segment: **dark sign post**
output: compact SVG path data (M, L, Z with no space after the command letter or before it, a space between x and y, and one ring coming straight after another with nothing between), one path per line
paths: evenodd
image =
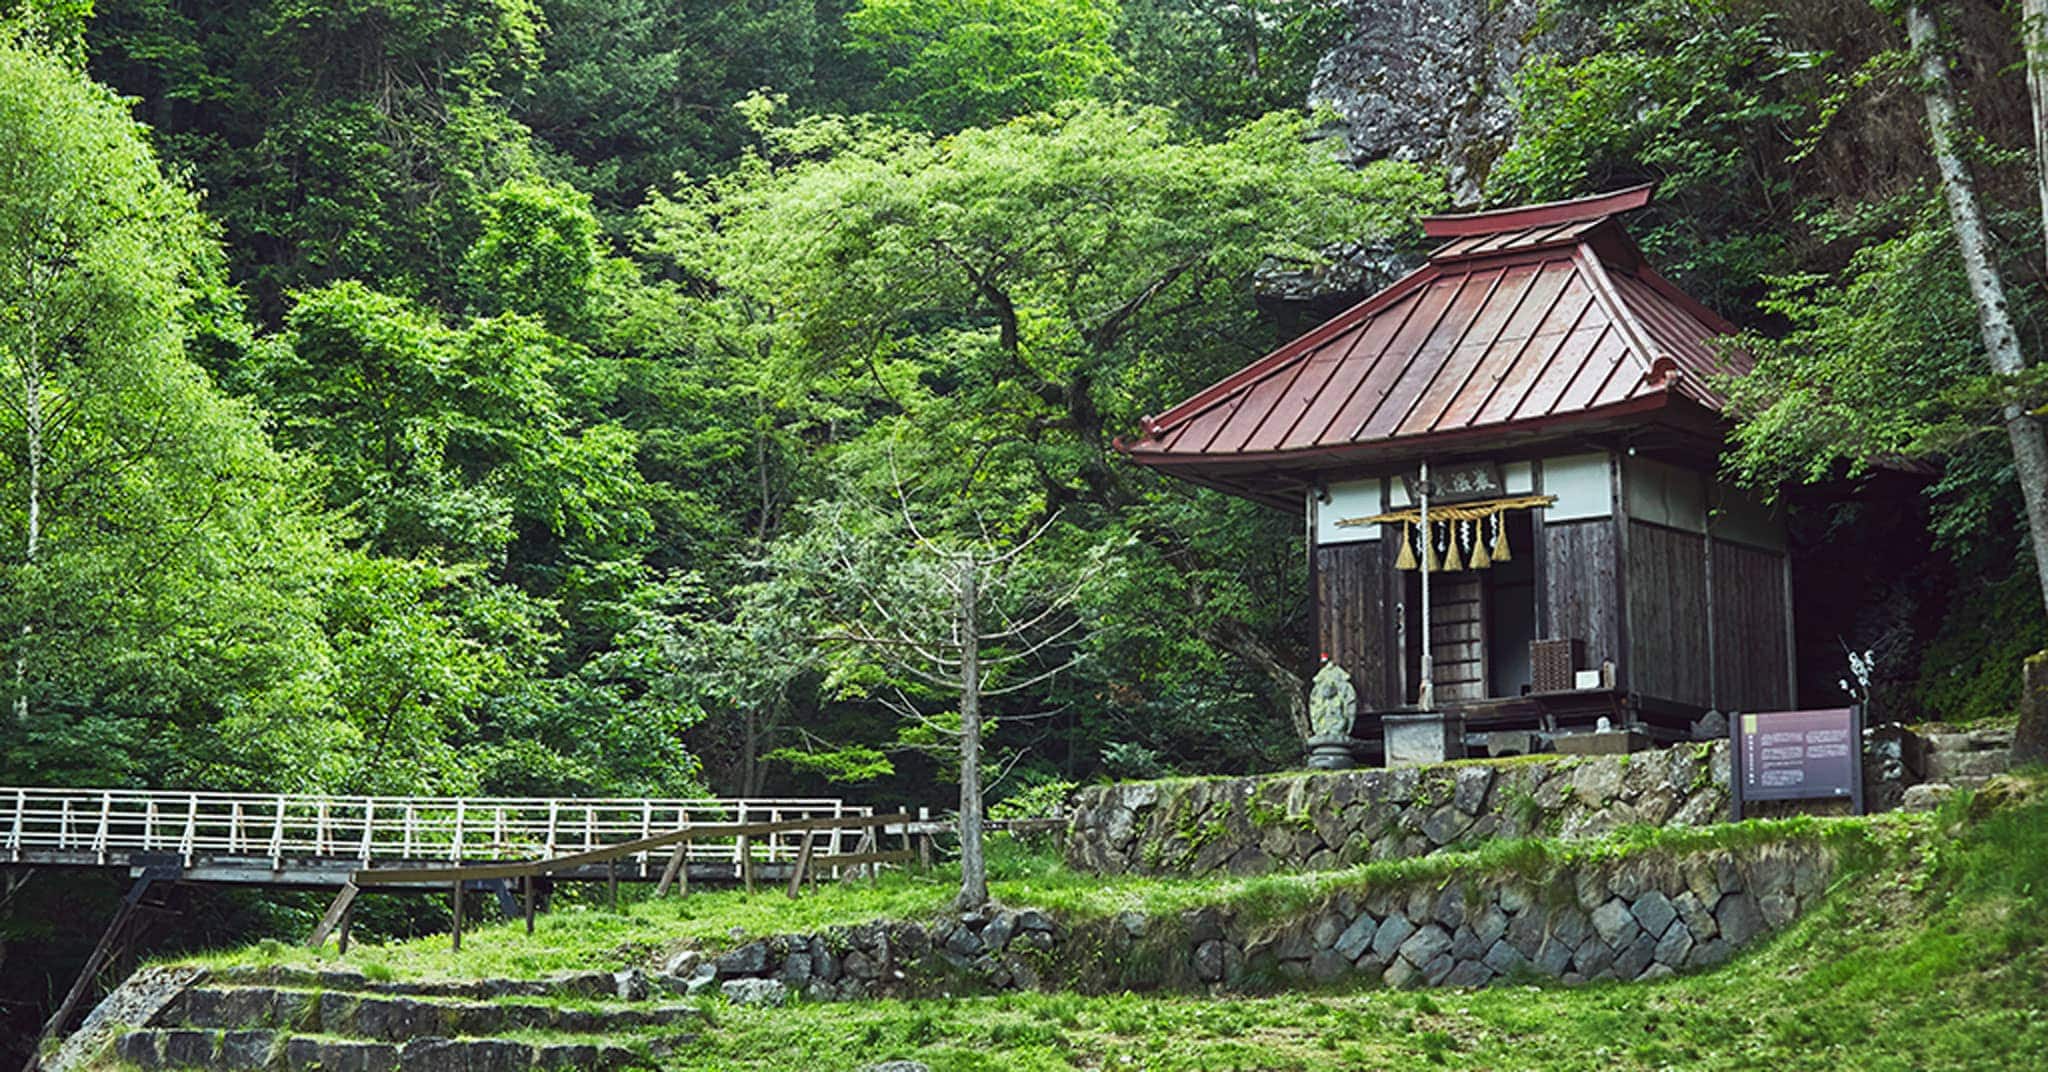
M1855 815L1864 812L1861 752L1863 713L1860 706L1834 709L1737 714L1730 722L1733 782L1731 796L1734 819L1741 820L1746 801L1850 798Z

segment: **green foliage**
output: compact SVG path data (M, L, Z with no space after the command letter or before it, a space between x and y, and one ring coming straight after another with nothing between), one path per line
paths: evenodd
M1119 15L1115 0L862 0L846 15L853 48L874 58L885 72L880 87L884 112L938 133L990 125L1012 117L1044 111L1061 102L1089 97L1122 69L1111 43Z
M123 103L38 47L0 38L0 226L0 357L9 383L0 417L0 660L11 725L0 764L16 782L125 784L173 778L194 767L213 767L224 786L247 783L255 772L208 756L204 745L229 723L287 767L320 732L298 720L318 711L323 648L315 623L320 563L330 553L294 487L302 474L271 449L253 412L220 396L184 353L198 296L219 269L191 192L165 177Z
M824 750L807 750L795 748L781 748L769 752L762 757L764 761L787 763L796 770L821 777L829 782L843 784L864 782L891 775L895 772L894 765L886 754L878 749L860 746Z
M473 307L485 316L513 312L536 317L556 334L569 335L586 328L593 296L592 285L599 267L598 224L585 198L568 188L526 183L510 183L483 198L479 236L464 257L462 274Z
M779 562L821 561L812 531L905 496L931 507L919 523L932 539L1026 532L1058 511L1034 569L1057 572L1089 559L1101 563L1080 596L1088 663L1077 673L1014 703L1018 714L1069 703L1077 732L1061 743L1092 762L1109 741L1147 748L1192 737L1255 750L1272 730L1237 731L1230 718L1260 725L1260 696L1216 683L1229 674L1203 633L1221 620L1232 637L1268 636L1294 608L1279 596L1295 556L1263 534L1281 523L1246 505L1159 484L1110 458L1108 440L1147 407L1196 389L1273 341L1246 298L1249 275L1274 255L1311 262L1336 237L1390 233L1433 197L1433 184L1412 168L1390 164L1356 174L1303 147L1304 121L1272 116L1217 142L1184 139L1164 112L1085 105L937 141L849 118L779 123L777 101L755 101L764 143L734 173L656 200L647 213L647 245L709 294L701 345L743 356L734 374L757 386L757 445L795 435L830 437L816 454L836 479L814 490L820 506L796 514L774 553ZM889 682L836 657L815 665L825 702L888 695ZM878 711L858 733L870 747L888 747L895 719ZM813 613L805 602L783 594L760 606ZM1155 713L1185 721L1145 724ZM1233 559L1255 547L1253 566Z
M990 818L1001 820L1042 818L1058 816L1063 813L1068 799L1077 787L1075 783L1054 779L1048 779L1009 793L989 808Z
M1132 100L1174 109L1191 127L1206 134L1218 134L1269 113L1302 109L1317 66L1351 26L1350 8L1339 0L1251 0L1241 3L1211 4L1193 0L1125 0L1118 50L1130 68L1123 85Z
M1791 271L1800 195L1821 162L1809 157L1814 142L1848 100L1863 101L1847 87L1863 75L1862 61L1884 45L1884 38L1815 23L1750 0L1640 0L1599 11L1597 46L1580 53L1533 57L1517 74L1518 136L1487 178L1488 199L1501 203L1567 197L1647 179L1657 181L1659 207L1630 226L1663 271L1709 304L1739 315L1759 288L1762 276Z
M1924 192L1898 206L1907 228L1885 236L1886 212L1865 210L1846 230L1858 245L1842 273L1777 278L1764 308L1790 324L1790 331L1750 332L1739 343L1757 357L1756 372L1726 384L1740 421L1730 470L1759 484L1821 481L1840 471L1856 477L1883 461L1947 450L1990 415L1979 413L1973 422L1953 407L1960 392L1984 379L1971 301L1945 217L1933 193Z
M1981 589L1957 594L1940 631L1924 651L1918 675L1917 700L1930 717L1956 724L2011 720L2017 711L2021 686L2021 665L2027 656L2048 646L2048 624L2043 621L2038 576L2027 561L2015 560L2002 580L1985 584Z
M223 224L238 276L252 287L259 312L279 314L284 291L345 278L370 279L389 292L451 297L461 256L475 233L480 200L508 178L532 175L535 166L526 130L507 115L502 100L532 74L540 56L541 23L532 0L463 0L430 4L385 0L333 4L290 0L240 0L195 11L161 0L104 0L89 42L94 73L116 85L151 98L157 139L169 157L191 167Z
M668 186L678 173L709 174L737 153L749 135L735 102L766 86L813 102L831 73L819 70L832 58L830 9L768 0L540 0L547 27L545 58L525 81L526 92L511 103L514 113L561 160L558 165L609 214L627 213L652 188Z

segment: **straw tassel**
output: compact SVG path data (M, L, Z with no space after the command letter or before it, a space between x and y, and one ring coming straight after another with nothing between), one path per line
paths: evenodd
M1491 564L1487 548L1486 531L1486 519L1482 518L1474 522L1474 545L1469 560L1469 567L1475 570L1488 569Z
M1461 557L1459 535L1459 522L1453 521L1446 524L1447 544L1444 566L1445 572L1454 572L1464 569Z
M1436 542L1434 534L1434 525L1423 532L1426 570L1430 572L1441 572L1443 568L1436 546Z
M1496 534L1491 554L1492 562L1506 562L1511 560L1510 548L1506 528L1506 518L1504 512L1497 512L1493 515L1496 526Z
M1414 549L1414 525L1410 523L1403 523L1401 527L1401 545L1395 565L1398 570L1413 570L1417 568L1417 562Z

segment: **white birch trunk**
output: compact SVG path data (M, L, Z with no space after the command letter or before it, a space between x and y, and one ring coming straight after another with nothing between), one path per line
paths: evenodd
M2022 0L2022 27L2036 156L2035 172L2044 225L2044 254L2048 254L2048 0Z
M1974 184L1958 144L1960 127L1946 60L1938 48L1936 23L1920 3L1908 6L1905 20L1921 78L1920 88L1928 118L1931 147L1977 311L1986 354L1993 371L2005 377L2019 374L2026 365L2010 315L2003 285L1980 212ZM2017 401L2007 403L2001 410L2025 504L2030 539L2044 602L2048 607L2048 443L2038 422ZM2028 0L2029 6L2039 6L2042 0Z
M33 355L23 355L24 417L25 446L27 458L26 519L24 565L32 568L37 564L40 551L41 502L40 497L45 446L42 377ZM14 717L18 723L25 723L30 715L26 668L28 646L33 626L25 617L19 631L19 643L14 662Z
M982 794L980 777L981 713L980 626L978 608L978 565L971 554L962 556L959 595L959 621L961 664L961 715L959 835L962 876L956 907L962 910L977 909L989 903L983 842Z

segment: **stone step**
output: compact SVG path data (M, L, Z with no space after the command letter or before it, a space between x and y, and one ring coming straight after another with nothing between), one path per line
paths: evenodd
M566 973L541 979L509 979L495 978L441 981L378 981L353 971L313 970L280 966L250 967L240 966L211 970L209 981L229 985L278 987L439 998L491 999L512 997L644 1000L653 994L647 975L637 969L612 972L599 971Z
M2005 773L2010 768L2011 756L2009 748L1988 750L1953 752L1939 751L1928 754L1926 775L1928 781L1944 781L1961 785L1965 779L1974 779L1978 784L1994 775Z
M2011 748L2014 732L2013 728L1996 727L1963 732L1936 732L1923 735L1930 752L1960 753L2006 749Z
M552 1072L556 1070L612 1070L647 1067L648 1062L624 1047L601 1042L486 1039L415 1038L403 1043L287 1036L267 1030L220 1031L179 1028L137 1030L123 1036L116 1043L116 1056L141 1069L205 1069L223 1072L283 1072L312 1068L327 1072Z
M703 1013L693 1006L677 1005L582 1009L513 1001L489 1002L244 986L198 986L188 990L154 1020L157 1025L213 1029L282 1029L392 1042L427 1036L480 1036L530 1030L593 1034L685 1025L702 1020Z

